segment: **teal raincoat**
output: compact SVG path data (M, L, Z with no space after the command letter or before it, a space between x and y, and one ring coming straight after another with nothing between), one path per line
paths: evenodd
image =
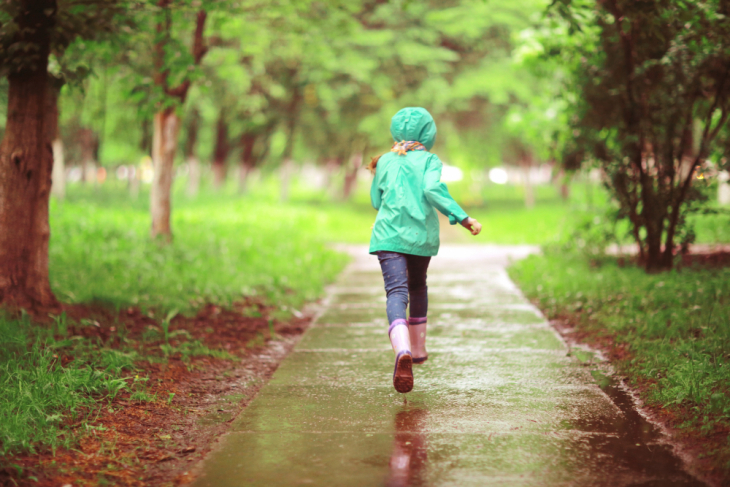
M436 256L439 248L439 222L436 209L446 216L453 225L469 217L450 195L445 184L440 182L442 163L436 155L426 151L408 151L404 156L390 151L379 158L371 188L371 203L378 213L371 235L370 252L389 251L422 256ZM428 111L422 108L404 108L393 116L390 130L395 141L418 141L430 150L434 143L437 130L433 118Z

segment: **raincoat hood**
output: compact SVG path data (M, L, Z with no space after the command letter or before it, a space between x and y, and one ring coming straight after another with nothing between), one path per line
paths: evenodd
M390 130L393 138L396 142L409 141L415 141L419 142L425 146L427 150L430 150L434 144L437 131L435 122L432 116L426 109L418 107L408 107L400 110L392 117Z

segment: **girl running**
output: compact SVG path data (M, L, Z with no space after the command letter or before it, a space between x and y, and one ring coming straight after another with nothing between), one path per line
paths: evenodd
M393 383L397 392L406 393L413 389L412 363L421 364L429 358L425 347L428 303L426 276L431 257L437 255L439 247L439 222L435 209L447 216L451 225L459 223L477 236L483 227L474 219L469 217L451 197L445 184L440 182L442 163L435 154L428 152L434 143L437 130L433 118L426 109L409 107L400 110L392 118L390 130L395 142L390 152L372 159L369 168L374 174L371 190L371 201L378 214L373 227L369 252L378 256L383 275L387 299L386 310L389 323L389 337L396 356ZM410 318L405 318L410 294Z

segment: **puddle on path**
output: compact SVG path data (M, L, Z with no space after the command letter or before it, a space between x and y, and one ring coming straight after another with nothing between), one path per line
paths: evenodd
M668 443L668 439L658 426L651 423L638 412L633 398L613 377L605 375L599 371L594 371L592 374L600 388L606 393L623 414L610 421L603 420L600 424L588 425L589 417L575 422L574 428L589 427L595 431L603 429L616 433L621 440L608 446L596 445L596 449L603 450L631 469L651 477L662 477L666 480L635 484L632 485L665 487L676 486L705 486L706 484L693 477L684 470L684 465L680 458L674 453L672 445Z

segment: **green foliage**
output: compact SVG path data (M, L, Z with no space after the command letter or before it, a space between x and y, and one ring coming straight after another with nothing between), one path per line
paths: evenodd
M528 297L536 301L550 319L564 319L569 316L580 328L601 336L608 336L616 345L627 347L631 358L617 363L619 369L636 383L646 386L646 399L652 404L673 410L686 425L707 432L730 425L730 300L730 269L683 269L658 275L648 275L635 266L619 267L615 260L607 260L597 269L575 254L565 253L531 257L514 265L510 271Z
M554 51L565 60L571 75L567 80L568 90L579 94L571 100L573 140L565 150L566 163L572 166L585 159L597 160L606 176L606 184L619 206L618 217L630 220L642 261L650 272L670 268L676 243L691 243L692 235L685 226L687 213L708 199L696 179L696 170L716 167L726 150L721 135L730 114L730 28L727 21L728 5L722 1L686 2L682 1L642 2L615 0L604 2L559 0L553 3L571 34L554 38Z
M16 73L26 69L33 69L39 65L45 66L45 60L41 59L45 37L49 39L51 52L60 57L69 46L78 41L100 39L108 36L127 22L124 16L128 6L126 2L115 0L96 0L92 2L78 2L71 0L59 0L45 4L23 0L11 0L0 3L0 74ZM21 12L33 9L42 9L46 23L40 29L29 29L24 32L19 23L22 17ZM85 77L89 72L79 65L73 68L62 70L66 78L71 80Z

